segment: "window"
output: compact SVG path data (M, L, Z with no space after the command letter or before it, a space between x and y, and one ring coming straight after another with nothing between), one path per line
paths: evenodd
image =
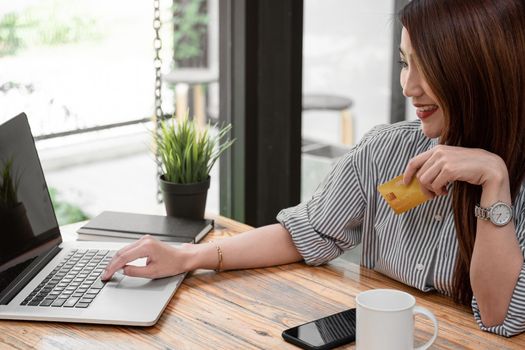
M50 0L9 2L0 9L0 91L0 122L12 117L23 111L28 115L33 133L39 140L37 144L49 186L55 188L63 200L74 203L92 216L103 210L114 210L163 213L163 206L156 202L156 167L152 153L151 136L152 124L147 122L154 112L154 98L153 1ZM179 34L185 31L176 25L181 1L171 2L163 0L160 4L163 74L169 73L173 68L175 33ZM174 114L176 86L163 83L162 88L164 114ZM218 194L209 194L209 204L218 207ZM207 23L209 17L205 14L198 18L200 25ZM185 23L193 21L197 15L190 13ZM186 53L191 57L192 45L186 45ZM204 2L198 1L182 1L185 5ZM197 37L199 49L202 45Z
M303 111L302 200L309 198L337 159L347 152L351 145L356 143L375 125L388 123L390 119L392 72L393 33L395 17L394 12L394 0L386 1L357 1L333 0L328 2L320 0L304 0L303 74L303 107L310 94L320 94L351 100L350 113L351 123L342 123L344 111L320 109ZM352 130L345 130L351 134L352 143L343 144L341 134L343 125Z

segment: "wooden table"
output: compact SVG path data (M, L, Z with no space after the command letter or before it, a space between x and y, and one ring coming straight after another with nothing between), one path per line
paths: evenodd
M431 349L525 349L525 334L509 339L480 331L469 309L457 306L448 298L434 293L424 293L392 280L380 274L341 259L336 260L322 267L308 267L303 262L272 268L225 272L218 274L212 271L196 271L188 276L167 307L158 323L151 327L124 327L82 324L0 321L0 349L104 349L297 349L282 340L281 333L286 328L355 306L355 297L359 292L373 288L393 288L407 291L415 296L418 304L431 310L439 319L439 336ZM220 217L216 217L217 228L208 235L205 240L215 240L247 230L251 227ZM431 336L432 326L430 321L418 317L416 321L416 338L420 344ZM353 349L354 345L348 345L345 349Z

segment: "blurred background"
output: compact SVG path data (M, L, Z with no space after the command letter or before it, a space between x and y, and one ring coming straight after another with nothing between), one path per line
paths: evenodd
M0 0L0 123L24 111L28 115L58 216L61 224L83 220L106 210L164 214L164 206L157 201L156 169L151 138L155 100L154 5L158 3L161 26L159 35L162 46L157 45L162 64L162 110L167 116L187 110L201 121L215 123L219 120L220 102L219 92L220 12L218 0L131 1L74 0ZM374 125L391 122L391 102L394 65L393 52L397 51L394 29L396 1L336 0L303 0L303 12L301 200L308 199L334 163ZM218 162L212 173L212 180L206 211L218 213L220 209L220 173ZM405 115L411 119L412 112L409 108Z

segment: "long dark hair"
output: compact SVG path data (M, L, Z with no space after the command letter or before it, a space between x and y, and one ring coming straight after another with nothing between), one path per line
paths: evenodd
M442 144L472 148L481 148L498 155L504 160L508 169L512 199L516 197L525 176L525 2L521 0L413 0L399 12L400 21L407 30L422 73L438 100L445 116L445 127L440 138ZM456 182L453 187L452 200L459 249L455 269L452 296L456 302L468 305L472 298L469 271L476 233L476 221L473 207L480 201L481 187L462 182Z

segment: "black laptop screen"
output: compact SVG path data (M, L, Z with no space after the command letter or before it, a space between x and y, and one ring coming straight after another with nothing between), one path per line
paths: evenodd
M0 267L7 262L26 252L60 236L58 225L50 198L47 186L26 115L21 114L0 126Z

